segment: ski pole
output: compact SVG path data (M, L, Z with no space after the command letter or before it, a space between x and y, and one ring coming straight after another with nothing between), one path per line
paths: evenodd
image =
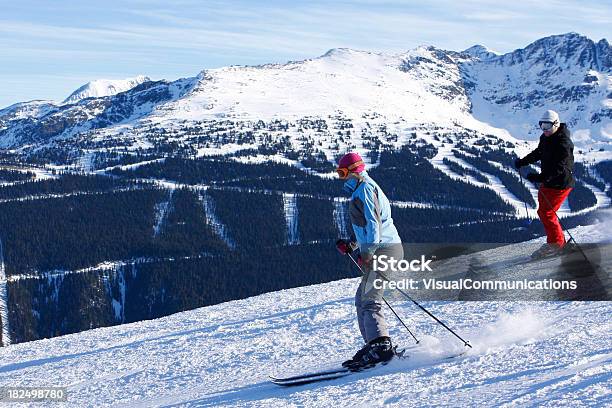
M456 333L440 320L401 289L396 288L399 292L428 315L431 317L443 327L464 343L465 346L472 348L468 341L465 340ZM373 270L376 274L384 279L384 280L389 281L387 277L380 272L373 268ZM349 255L353 261L358 267L362 274L365 274L363 270L354 259L350 254Z
M528 212L526 200L524 198L523 200L525 207L526 216L528 221L528 223L531 219ZM524 188L525 186L520 168L519 167L518 172L520 177L520 181Z
M418 344L421 342L416 338L416 337L410 330L398 314L397 314L393 308L383 296L383 300L396 317L408 332L414 339L417 345Z
M592 266L591 262L590 261L579 244L578 243L574 238L569 230L570 229L565 228L565 227L561 221L560 217L558 215L556 209L555 211L549 200L544 193L540 192L540 195L545 199L548 206L553 212L559 223L559 224L564 231L567 232L570 238L571 239L567 242L572 242L572 240L586 261L588 263ZM542 187L540 186L539 186L538 190Z
M419 344L420 342L417 338L411 331L400 317L393 308L384 297L382 299L389 308L404 327L408 332L414 339L416 342L416 344ZM352 256L348 253L347 254L352 261L359 269L363 276L363 271L359 265Z

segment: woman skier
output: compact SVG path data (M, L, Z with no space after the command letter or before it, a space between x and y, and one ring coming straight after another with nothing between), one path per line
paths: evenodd
M575 185L575 180L573 174L574 159L573 154L573 144L570 138L570 132L565 123L560 123L559 116L555 111L549 110L544 113L539 122L539 127L543 131L536 149L523 158L515 161L517 169L541 160L541 173L529 173L525 178L534 183L541 183L538 194L538 215L544 226L547 236L547 242L532 254L533 259L553 255L559 253L566 243L563 231L556 213Z
M339 159L337 171L340 179L345 180L344 190L350 194L349 211L353 232L352 241L338 240L337 245L338 250L345 255L358 248L360 253L358 261L364 273L355 296L355 303L359 328L365 344L351 359L344 362L343 366L353 369L357 369L372 366L380 362L386 362L393 358L394 351L382 310L384 289L374 288L374 280L381 278L373 269L373 256L386 255L400 261L403 256L401 240L391 217L391 210L389 201L378 185L365 171L365 164L358 153L351 152ZM389 278L389 270L384 277Z

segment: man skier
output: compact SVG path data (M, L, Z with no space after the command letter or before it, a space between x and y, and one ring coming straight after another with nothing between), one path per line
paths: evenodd
M575 184L573 173L574 160L573 153L573 144L570 138L570 132L565 123L560 123L559 116L555 111L549 110L544 113L539 122L539 127L543 131L537 148L522 159L516 159L515 165L519 171L521 167L541 161L541 173L529 173L526 177L529 181L540 184L538 195L538 215L544 226L547 236L547 243L533 253L531 257L536 258L558 254L566 243L562 228L557 217L556 212L568 196Z
M340 179L345 180L344 190L350 194L349 213L353 231L352 241L338 240L336 246L341 253L347 255L358 248L360 253L358 261L364 273L355 296L355 303L359 328L365 344L351 359L344 362L343 366L353 369L369 367L381 362L386 362L393 358L394 351L382 310L384 289L376 289L372 283L380 277L373 269L373 256L387 255L398 260L403 259L403 251L400 238L391 217L391 210L389 201L375 181L368 176L362 159L358 153L348 153L339 160L337 171ZM384 276L389 277L388 270Z

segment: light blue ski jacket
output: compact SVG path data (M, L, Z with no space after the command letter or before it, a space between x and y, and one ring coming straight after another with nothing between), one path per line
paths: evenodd
M370 178L366 171L360 173L360 179L352 177L344 183L344 189L351 194L349 209L350 218L356 241L359 245L361 251L367 255L373 254L379 244L402 243L391 216L391 207L388 199L374 180Z

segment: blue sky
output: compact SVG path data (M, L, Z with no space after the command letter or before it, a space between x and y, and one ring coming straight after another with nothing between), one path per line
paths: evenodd
M574 31L594 39L610 38L612 23L612 8L607 1L512 1L500 4L499 0L428 1L300 1L114 0L99 1L39 0L0 0L0 107L31 99L63 99L80 85L97 78L124 78L142 74L155 79L194 76L202 69L237 64L254 64L302 59L321 55L331 48L339 47L392 52L406 50L425 44L453 50L461 50L478 43L500 52L508 52L526 45L543 36Z

